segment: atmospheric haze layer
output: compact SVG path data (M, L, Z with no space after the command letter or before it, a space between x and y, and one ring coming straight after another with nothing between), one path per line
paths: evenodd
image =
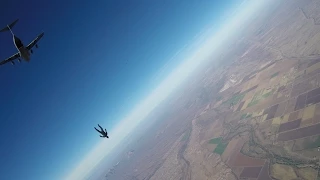
M115 180L126 179L242 179L309 179L315 180L319 177L320 163L319 141L320 135L320 49L318 45L320 30L318 25L320 4L315 0L286 0L282 1L269 1L263 5L256 1L254 7L249 7L253 14L248 14L248 10L243 10L248 16L236 15L247 21L234 20L234 25L227 23L221 32L216 33L195 54L192 58L186 60L170 78L176 84L175 77L183 76L189 79L173 92L169 94L174 89L158 91L168 92L168 99L148 114L147 118L156 119L153 125L149 127L143 135L129 143L124 152L119 153L117 161L105 172L104 177ZM230 28L238 30L230 39L231 32L225 32ZM206 64L190 75L195 67L201 63ZM168 80L163 82L170 84Z

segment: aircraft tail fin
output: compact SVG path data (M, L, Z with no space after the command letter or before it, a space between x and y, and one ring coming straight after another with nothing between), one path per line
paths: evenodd
M13 26L17 23L19 19L16 19L16 20L12 22L12 23L7 25L7 26L0 30L0 32L4 32L9 30L9 27L11 30Z

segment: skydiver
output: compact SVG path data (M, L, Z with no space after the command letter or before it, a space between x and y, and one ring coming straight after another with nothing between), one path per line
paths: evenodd
M106 138L104 137L109 138L107 134L107 130L105 129L104 131L103 129L98 123L99 128L100 126L101 131L99 130L95 127L94 127L96 131L98 131L101 135L102 133L102 137L100 134L100 137L104 138Z

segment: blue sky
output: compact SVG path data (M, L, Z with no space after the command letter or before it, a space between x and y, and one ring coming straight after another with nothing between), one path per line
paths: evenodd
M0 67L0 74L2 82L0 88L0 145L2 178L7 180L21 178L31 180L60 179L66 176L92 149L99 142L109 140L100 138L93 128L99 123L110 131L145 97L183 60L187 53L180 50L187 44L191 44L197 34L209 27L218 30L225 10L241 3L243 1L229 0L224 1L202 0L198 1L188 0L159 0L153 1L147 0L135 1L131 0L119 1L113 0L92 2L69 0L43 1L37 0L31 1L14 0L4 2L0 8L0 26L4 26L17 18L21 18L13 29L14 33L27 44L40 33L44 30L45 35L39 43L39 49L35 49L30 63L23 62L14 66L8 64ZM16 52L10 32L0 33L0 58L4 59ZM180 51L179 58L171 58Z

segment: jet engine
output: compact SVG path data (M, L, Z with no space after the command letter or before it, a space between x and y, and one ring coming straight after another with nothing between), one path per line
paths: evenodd
M38 45L36 44L35 43L35 47L38 48Z
M11 61L11 64L14 65L15 65L14 61Z
M21 63L21 59L19 57L18 62Z
M30 50L31 53L33 53L33 50Z

